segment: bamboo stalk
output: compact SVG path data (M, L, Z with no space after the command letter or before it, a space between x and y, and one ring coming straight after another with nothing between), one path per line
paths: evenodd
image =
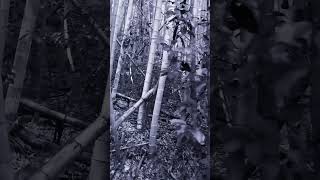
M33 180L45 180L54 179L58 174L58 173L62 171L66 165L75 159L84 149L86 147L93 142L107 130L108 126L108 120L106 117L102 117L100 116L88 127L69 144L68 144L63 148L55 155L37 172L30 178L28 179Z
M141 97L143 97L149 90L151 84L151 80L154 63L155 57L155 52L157 48L158 43L159 29L160 24L162 19L161 14L162 0L157 0L156 7L151 36L151 40L149 52L147 69L146 71L146 75L143 88ZM140 129L142 128L142 122L143 116L145 112L145 107L143 103L142 104L139 108L139 110L137 120L137 128Z
M71 117L67 115L50 109L31 100L24 98L22 98L20 102L22 105L26 106L31 109L40 113L54 118L57 120L65 120L65 122L74 126L83 128L88 126L88 123L85 123L84 121Z
M23 18L21 27L17 46L15 54L13 67L12 72L14 75L14 82L9 84L7 94L5 100L5 114L9 121L13 121L15 118L19 107L19 103L24 83L27 66L29 58L32 41L32 35L35 28L37 18L40 7L40 0L28 0L25 7L24 17Z
M146 100L153 94L156 92L157 86L157 85L155 86L151 89L139 100L130 108L119 118L116 121L114 125L113 127L112 125L112 130L116 130L121 123L132 113Z

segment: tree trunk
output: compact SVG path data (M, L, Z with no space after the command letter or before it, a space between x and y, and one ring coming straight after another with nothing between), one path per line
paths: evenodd
M168 58L169 52L166 50L164 50L162 56L161 73L160 71L159 83L156 96L153 112L150 131L149 139L150 153L153 154L156 152L156 139L158 132L159 124L158 122L161 109L161 105L165 88L165 84L167 76L167 73L170 62ZM168 24L168 29L166 28L165 32L164 43L171 47L172 43L173 22L172 22ZM170 5L168 6L169 10L173 8L174 11L175 6L175 0L171 1L174 5Z
M131 21L133 5L133 0L129 0L128 10L126 16L124 28L124 34L123 38L121 42L120 49L120 53L117 64L117 68L115 74L113 84L113 86L111 98L113 101L115 97L118 89L120 78L123 61L123 59L125 52L123 45L125 40L128 35L129 26Z
M0 76L0 140L1 144L0 153L0 179L11 180L13 180L14 177L13 170L11 167L11 163L12 157L10 148L10 144L8 136L8 129L7 131L8 122L5 117L4 110L3 88L3 86L2 77ZM2 73L2 65L4 53L5 42L7 34L7 29L9 10L9 0L0 0L0 74Z
M145 79L142 93L142 97L147 93L150 87L151 81L152 72L154 63L155 56L155 52L157 48L158 38L160 22L161 22L161 14L162 0L157 0L157 4L154 21L153 26L152 36L151 41L148 59L148 63L147 68L146 75ZM143 116L145 112L145 107L144 102L139 108L138 116L137 121L137 129L141 129L142 127L142 122Z
M5 101L5 115L9 121L13 121L15 118L18 110L20 98L23 87L28 60L31 46L32 42L32 34L34 30L38 12L40 7L40 0L27 0L25 8L25 11L22 23L18 42L15 56L14 61L12 72L15 76L13 84L10 84L8 88L7 95Z

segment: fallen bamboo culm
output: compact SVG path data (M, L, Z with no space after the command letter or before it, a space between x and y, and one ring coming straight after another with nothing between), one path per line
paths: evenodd
M109 118L104 117L100 116L88 127L84 130L69 144L68 144L64 147L55 155L37 172L29 179L32 180L45 180L54 179L64 168L67 164L71 162L83 151L85 147L92 143L107 130L109 123L108 124Z
M89 124L81 120L68 116L67 115L50 109L46 107L31 100L24 98L23 97L20 101L21 104L28 107L29 108L40 113L41 114L51 117L52 117L58 120L65 120L65 122L76 127L78 127L83 128L88 126Z

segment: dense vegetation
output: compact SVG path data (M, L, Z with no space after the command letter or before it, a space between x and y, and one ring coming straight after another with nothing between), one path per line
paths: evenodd
M116 11L116 4L112 9L116 18L111 26L114 31L112 42L117 38L119 43L112 43L111 57L112 65L112 99L114 122L111 147L111 179L209 179L209 143L208 108L209 46L208 29L209 25L207 1L184 0L168 1L159 0L155 1L147 0L129 1L118 1L118 7L122 2L127 9L126 13L120 10ZM125 114L132 108L137 111L124 118ZM123 19L123 29L116 27L120 25L118 18Z
M318 3L309 1L292 0L262 0L258 1L232 0L230 1L216 1L213 5L212 17L213 23L211 34L212 44L212 82L214 86L211 96L211 100L213 111L211 115L214 120L212 132L214 137L213 142L214 151L218 154L214 159L213 166L215 174L228 180L255 179L272 180L279 179L319 179L318 141L319 137L318 103L318 81L316 75L318 71L318 53L319 43L317 42L318 32L317 20L319 16L317 11Z

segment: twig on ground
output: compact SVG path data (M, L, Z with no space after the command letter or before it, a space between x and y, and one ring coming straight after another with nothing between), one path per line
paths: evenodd
M171 177L176 180L178 180L176 176L171 172L170 173Z
M139 143L141 144L137 144L133 146L131 146L120 148L120 150L124 150L136 147L145 146L143 145L147 145L150 143ZM116 152L116 150L112 150L111 152Z
M147 153L145 152L139 162L137 169L137 171L139 171L141 167L143 161L146 156Z

